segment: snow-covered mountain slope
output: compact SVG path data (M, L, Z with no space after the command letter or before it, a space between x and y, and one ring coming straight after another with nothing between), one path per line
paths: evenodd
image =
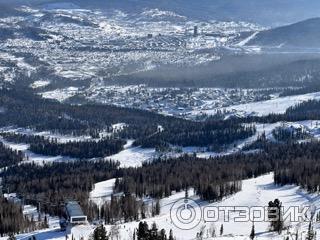
M281 97L265 101L256 102L252 103L236 105L225 108L225 110L230 111L232 116L234 114L238 116L246 116L250 115L261 116L265 116L269 114L281 114L285 113L288 108L309 100L320 100L320 92L315 92L317 93L312 93L301 95L289 96L285 97ZM210 111L208 111L207 114L210 114Z
M266 207L269 201L272 201L277 198L281 201L285 210L291 207L296 207L301 208L304 206L312 206L312 210L320 208L320 199L318 195L311 195L306 193L297 186L276 186L273 182L273 174L271 173L266 175L243 181L242 190L232 196L226 198L219 202L211 203L205 202L201 202L197 196L193 194L192 190L189 191L189 197L198 203L198 209L203 209L211 207L221 207L221 209L227 209L227 207ZM161 209L160 215L156 217L145 219L149 224L156 223L159 229L163 228L168 232L172 229L173 233L177 240L188 239L196 239L197 234L202 230L206 239L218 239L224 240L237 239L249 239L249 236L253 222L250 221L236 222L236 218L240 216L240 211L230 211L228 221L225 220L225 214L220 213L218 220L213 222L201 220L199 224L194 228L189 230L183 230L175 227L170 216L170 210L175 209L175 203L184 199L185 192L173 194L173 195L160 201ZM269 226L269 222L265 221L259 222L254 222L256 235L257 239L282 239L288 236L294 235L297 231L305 238L308 227L308 222L293 222L285 221L286 230L280 235L276 233L268 231ZM39 240L51 239L56 240L65 239L65 233L56 230L58 228L54 228L32 233L19 235L17 239L21 240L34 235ZM119 235L119 239L132 239L132 235L134 231L138 226L138 222L133 222L118 225ZM93 226L89 226L79 225L70 230L75 237L81 236L87 239L93 230ZM107 183L105 188L98 188L99 195L109 195L111 184ZM223 236L219 236L219 230L222 223L224 227ZM210 236L213 228L215 229L217 237L213 238ZM319 224L314 225L315 231L320 229ZM108 232L112 226L106 226Z
M269 47L276 47L280 48L281 47L286 48L290 47L307 48L319 48L320 46L319 41L320 33L318 29L320 22L320 18L313 18L300 22L290 25L268 30L263 31L257 34L245 44L249 45L253 45Z

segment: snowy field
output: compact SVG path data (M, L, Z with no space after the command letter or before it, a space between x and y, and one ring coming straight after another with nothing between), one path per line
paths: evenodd
M198 196L189 196L195 201L197 201L201 208L212 206L219 206L223 207L232 206L249 206L267 206L268 202L277 198L282 202L284 207L309 205L314 204L319 205L319 197L306 195L297 186L290 186L278 187L273 184L273 173L256 178L243 181L243 190L240 192L219 202L210 204L206 202L199 202ZM175 236L179 239L195 239L197 233L202 228L208 229L212 227L213 223L201 221L195 229L187 230L182 230L174 226L170 217L170 209L175 202L184 198L184 193L179 193L167 198L161 200L161 212L160 216L146 220L149 224L156 222L160 229L163 228L168 231L172 229ZM230 215L230 222L224 222L224 216L219 216L219 221L214 223L218 236L219 228L222 223L224 226L224 238L236 238L247 239L252 226L252 222L235 223L233 219L239 213L235 212ZM267 232L268 228L268 222L257 222L255 224L256 232L259 238L277 238L277 234L271 234ZM120 228L122 239L131 239L127 235L137 227L138 223L135 222L122 225L120 225ZM305 224L301 224L302 229L308 226Z
M141 166L143 162L148 161L154 159L157 154L156 155L156 150L153 148L149 148L133 147L132 145L134 141L132 140L128 140L126 145L124 146L124 150L118 153L108 157L106 157L106 159L110 159L119 162L121 167L137 167Z
M112 179L104 181L95 184L93 189L90 193L90 200L99 206L103 205L106 201L110 201L111 200L111 196L113 193L113 188L115 184L116 179Z
M38 132L28 128L5 127L1 128L0 127L0 132L9 133L13 133L26 135L35 136L41 136L47 139L53 140L53 139L60 143L64 143L72 141L81 141L96 140L91 137L92 136L85 135L81 136L65 135L53 133L49 131L44 131Z
M267 206L268 202L277 198L281 201L285 209L294 206L300 207L307 206L314 206L318 209L320 206L320 195L308 195L298 187L289 185L281 187L277 186L273 183L273 174L272 173L252 179L243 180L242 191L224 199L220 202L211 203L205 202L201 202L197 196L193 194L192 190L189 191L189 198L195 201L199 206L196 210L203 209L206 207L239 207L246 206L250 207L259 206ZM253 223L249 221L245 222L234 222L235 218L239 216L239 212L234 211L229 214L229 221L227 222L224 214L219 214L219 219L215 222L204 221L199 218L201 221L196 227L190 230L183 230L176 227L173 223L170 216L170 210L176 202L184 199L184 192L180 192L161 200L161 212L159 216L145 220L150 224L154 222L158 225L159 229L163 228L168 232L172 229L173 233L177 240L183 240L196 239L196 235L201 229L204 233L204 239L208 239L212 239L210 236L207 238L206 234L208 230L216 229L217 237L214 239L238 239L244 240L249 239L249 235ZM288 229L280 235L268 232L269 222L254 222L257 239L282 239L298 230L305 238L308 222L293 222L295 223L284 222ZM23 235L17 237L18 240L27 239L34 234L38 240L45 240L49 239L56 240L65 239L65 232L60 232L57 228L53 228L31 234ZM138 226L138 222L133 222L129 223L118 225L120 234L118 239L132 239L132 234L134 230ZM86 240L92 231L93 226L87 225L88 226L81 225L70 230L76 238L82 236ZM113 181L109 181L97 186L99 196L102 194L108 195L110 192L110 187ZM222 236L219 236L219 230L222 223L224 227L224 232ZM314 224L315 230L320 228L319 224ZM106 226L108 231L112 226ZM174 211L177 208L173 207Z
M29 146L29 144L20 143L22 144L13 143L3 140L4 139L0 137L0 141L4 143L5 145L6 146L14 150L23 152L25 156L23 163L35 163L41 165L45 163L56 162L74 161L78 159L75 158L71 158L66 156L49 156L38 154L36 154L28 150Z
M305 101L312 100L320 100L320 92L315 92L317 93L312 93L301 95L282 97L277 98L270 100L251 103L232 106L225 108L225 110L241 115L245 116L250 115L264 116L272 113L277 114L283 114L288 108ZM205 111L208 115L212 114L212 111Z
M34 82L29 86L34 89L45 87L49 85L50 83L50 81L39 80Z
M316 121L306 120L307 121L293 122L280 122L269 124L255 124L256 128L256 134L246 139L237 141L224 151L223 152L207 151L206 148L201 148L192 146L186 147L174 147L172 151L166 152L158 152L153 148L148 148L134 147L133 144L134 140L127 140L123 150L116 154L107 157L104 159L118 161L121 167L138 167L147 161L151 161L159 157L178 157L184 154L196 154L197 157L204 158L214 157L214 156L231 154L242 150L246 146L256 141L264 132L268 140L275 141L273 137L272 132L276 127L297 128L303 129L311 135L315 139L320 139L320 121ZM34 153L28 150L29 146L30 145L22 143L20 144L12 143L0 138L0 140L7 146L14 150L21 151L27 156L24 162L34 162L40 164L44 162L55 162L72 161L77 159L64 156L46 156ZM58 142L63 143L70 141L81 141L96 140L88 136L80 136L78 137L66 135L53 134L49 132L37 132L27 129L6 128L0 131L43 136L50 139L57 139ZM113 131L119 131L125 126L121 123L113 125ZM105 133L101 133L101 135L106 135L111 133L106 132Z
M57 89L52 91L48 91L40 94L44 98L50 99L54 99L59 101L62 102L67 99L77 94L79 89L75 87L70 87L62 89Z

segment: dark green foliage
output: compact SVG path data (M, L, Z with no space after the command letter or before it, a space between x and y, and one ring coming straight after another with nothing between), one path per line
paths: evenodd
M89 141L70 141L66 143L60 143L55 139L49 140L42 136L37 136L21 134L7 133L0 134L8 141L18 143L29 143L30 145L29 150L35 153L44 155L55 156L61 155L64 156L68 156L76 158L93 158L109 156L117 153L123 149L123 145L127 142L124 140L118 139L106 138L96 141L95 140Z
M253 240L255 237L255 228L253 224L252 227L250 234L250 239Z
M0 196L0 237L3 237L4 235L9 233L9 239L15 239L14 234L23 232L27 230L32 224L29 220L25 219L25 218L22 212L22 209L17 205L8 201Z
M121 170L118 169L118 164L113 162L105 161L78 161L67 163L61 163L45 164L41 166L34 164L23 164L19 166L15 166L7 169L5 173L1 174L4 184L13 191L22 195L26 201L34 205L38 205L39 200L41 203L41 210L51 214L60 216L62 213L62 206L66 200L75 199L79 201L83 209L90 219L97 215L95 212L95 206L88 202L89 196L89 192L92 190L94 183L115 177L121 174Z
M22 161L24 156L23 156L22 152L16 151L11 149L7 147L1 142L0 143L0 169L4 167L11 166L16 164Z
M172 234L172 230L170 230L169 237L170 238L167 238L166 231L163 229L159 230L156 224L157 223L153 223L150 228L147 223L148 222L140 222L136 231L137 239L138 240L168 240L166 239L172 240L174 239Z
M109 238L107 237L107 233L104 226L102 225L101 225L97 227L94 231L93 235L92 240L108 240Z
M222 225L221 223L220 230L220 236L222 236L224 231L223 223Z
M308 230L306 238L306 240L314 240L316 237L316 232L314 231L312 221L309 222Z
M290 142L298 140L302 140L306 139L311 138L310 134L303 129L301 128L297 128L285 126L280 126L282 127L278 127L273 130L272 133L274 137L277 141Z
M78 158L92 158L103 157L111 155L117 153L122 150L125 143L125 141L120 139L106 138L96 141L70 141L66 143L60 143L55 139L49 140L42 136L31 135L10 133L0 133L6 140L10 142L21 143L26 143L30 144L29 150L35 153L52 156L56 156L60 155L73 157Z
M152 135L153 136L143 138L138 140L134 145L141 145L144 147L148 147L165 146L169 143L170 144L182 146L190 146L209 147L210 149L219 150L223 146L230 144L237 140L248 138L254 134L256 130L253 125L249 126L243 126L235 122L213 121L209 120L205 122L200 122L196 124L192 124L179 126L166 129L160 133Z
M274 231L279 233L279 235L282 231L284 226L283 225L282 207L282 203L278 200L280 199L275 199L274 201L270 201L268 205L268 216L270 223L270 227L271 231Z
M166 147L170 144L185 146L197 146L214 148L218 149L237 140L246 138L253 135L256 132L254 126L242 126L239 121L225 121L212 118L204 122L197 122L171 117L164 116L146 111L122 108L107 105L91 104L78 105L64 104L54 101L42 99L27 91L15 90L6 90L2 89L0 92L0 106L4 108L5 114L0 114L0 126L15 125L21 127L29 127L38 130L48 130L64 134L83 135L90 135L95 136L103 129L111 130L111 125L121 122L128 124L124 129L114 134L114 136L123 139L137 139L134 145L141 145L144 147L155 147L159 149ZM34 149L42 152L47 150L41 150L41 146L33 146ZM164 131L158 131L159 124L163 127ZM120 144L116 143L116 150ZM85 155L81 153L77 155Z

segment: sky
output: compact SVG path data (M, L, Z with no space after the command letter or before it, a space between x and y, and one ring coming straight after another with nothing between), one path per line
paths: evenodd
M127 11L140 11L144 8L157 8L174 11L180 14L194 18L223 20L248 21L257 23L266 26L278 26L300 21L309 18L320 17L320 0L89 0L11 0L9 5L18 4L27 4L40 6L49 2L72 2L79 5L79 6L105 9L115 8ZM0 3L4 3L8 4L8 0L0 0Z

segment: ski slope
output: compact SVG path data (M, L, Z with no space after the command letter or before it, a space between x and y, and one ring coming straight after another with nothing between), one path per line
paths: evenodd
M106 159L110 159L114 161L118 161L120 163L120 167L126 168L127 167L137 167L141 166L143 162L148 161L156 157L156 150L153 148L148 148L134 147L132 146L134 141L135 140L128 140L126 145L125 143L124 148L124 150L118 153L111 156L106 157Z
M100 206L107 201L109 201L111 200L111 196L113 193L113 188L115 184L116 179L111 179L109 180L103 181L95 184L93 189L90 193L90 200L96 204L96 205Z
M303 102L310 100L319 100L320 98L320 92L315 92L317 93L312 93L301 95L289 96L285 97L281 97L265 101L256 102L245 104L243 104L232 106L225 108L225 110L236 113L240 115L244 115L245 116L250 115L263 116L274 113L275 114L283 114L288 108ZM208 114L210 113L209 111Z
M316 194L311 195L306 193L298 187L293 185L277 186L273 183L273 174L271 173L259 177L243 181L242 190L232 196L226 198L219 202L211 203L205 202L201 202L190 188L188 197L197 202L202 209L209 206L232 207L236 207L247 206L251 207L258 206L267 206L268 202L277 198L281 201L285 209L292 206L296 206L300 207L314 205L318 210L320 206L320 196ZM190 230L182 230L174 226L170 217L170 210L175 202L184 199L185 192L176 193L171 196L160 201L161 207L161 212L159 216L146 219L149 224L156 223L160 229L164 228L168 232L172 229L173 233L177 240L188 240L195 239L197 233L202 229L206 235L206 231L215 227L217 235L215 239L228 240L230 239L243 240L249 239L249 236L253 222L235 222L234 218L238 216L239 212L230 212L229 222L224 221L224 215L219 216L219 220L215 223L202 221L196 227ZM280 235L268 231L269 222L254 222L257 239L282 239L298 230L304 239L309 222L284 223L289 228ZM36 236L36 240L44 240L49 239L56 240L65 239L65 233L57 231L57 228L53 228L28 234L17 236L17 240L27 239L32 235ZM119 224L119 239L132 239L132 234L134 230L138 226L139 222L130 222L132 223ZM69 230L76 236L82 236L85 240L91 234L94 226L86 225L81 225ZM102 188L98 187L100 195L107 194L110 192L110 187ZM222 223L224 227L224 232L222 236L219 236L219 230ZM319 224L314 225L315 231L320 229ZM111 226L107 225L105 229L110 230ZM210 236L204 239L213 239ZM109 187L112 181L110 179ZM104 183L106 187L109 184ZM2 240L5 238L0 238Z
M243 181L243 187L242 191L230 197L224 199L223 201L214 203L201 202L198 197L194 195L190 195L191 198L199 203L202 208L210 206L218 206L222 207L233 206L239 207L244 206L254 207L255 206L268 206L268 202L277 198L282 202L285 208L292 206L314 205L320 208L320 197L316 195L309 195L300 190L300 188L296 186L284 186L282 187L274 185L273 180L273 174L271 173L266 175L256 178ZM234 222L233 218L238 216L237 212L231 213L229 222L224 222L224 216L219 216L219 221L213 223L201 221L199 225L193 229L189 230L182 230L174 226L170 217L170 209L175 202L184 198L184 193L179 193L161 200L161 215L147 220L150 225L154 222L158 225L160 229L165 228L167 232L171 229L178 240L184 240L195 239L197 234L201 228L205 228L204 233L214 225L218 236L221 224L224 224L224 235L217 238L230 239L249 239L249 236L253 222ZM284 237L276 235L278 234L268 232L269 222L255 222L255 230L259 239L281 239ZM134 222L120 225L121 239L130 239L129 233L133 231L138 226L138 222ZM291 230L295 229L296 225L305 230L309 224L307 223L292 224Z

